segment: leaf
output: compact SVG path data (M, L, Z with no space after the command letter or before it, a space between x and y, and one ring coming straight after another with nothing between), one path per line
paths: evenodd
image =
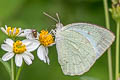
M11 76L11 72L9 63L7 62L2 61L1 57L0 60L0 61L4 66L9 75L10 76Z

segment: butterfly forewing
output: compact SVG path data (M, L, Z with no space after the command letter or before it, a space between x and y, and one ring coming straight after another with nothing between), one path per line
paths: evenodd
M96 51L96 59L98 59L110 46L113 42L115 38L114 34L108 30L104 28L96 26L96 25L84 23L72 23L74 24L70 24L62 28L63 31L74 31L79 33L86 37L90 42L93 46L95 51Z

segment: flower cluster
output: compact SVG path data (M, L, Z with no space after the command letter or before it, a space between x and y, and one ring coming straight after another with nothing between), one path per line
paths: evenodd
M109 9L109 10L112 14L113 19L116 21L120 21L120 2L118 3L114 3L112 4L112 8Z
M42 45L47 46L53 43L54 43L52 35L47 32L49 31L42 30L40 34L39 39Z
M21 67L24 59L25 63L29 65L32 64L32 60L34 60L34 55L31 53L37 49L37 55L40 60L44 61L44 62L49 64L50 62L48 55L48 47L53 45L54 43L54 38L52 34L51 34L46 30L41 30L40 33L33 29L24 29L24 30L20 28L11 27L7 27L7 26L6 24L4 29L4 27L1 27L1 29L8 37L1 46L2 49L7 52L7 53L3 55L2 59L3 61L7 61L14 57L15 55L15 60L16 66ZM27 38L25 39L21 41L22 40L17 40L16 36L17 37L23 37Z

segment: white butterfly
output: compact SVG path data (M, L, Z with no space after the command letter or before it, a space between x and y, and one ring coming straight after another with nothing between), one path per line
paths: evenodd
M70 76L77 75L81 75L88 71L96 61L110 46L113 42L115 38L114 34L108 30L104 28L100 27L96 25L85 23L75 23L64 26L61 24L59 19L58 14L56 14L58 18L58 23L56 24L56 28L54 33L55 35L56 49L57 47L58 59L59 63L61 66L62 70L65 75L72 75ZM57 21L56 19L52 17L45 13L44 14L48 16L56 21Z

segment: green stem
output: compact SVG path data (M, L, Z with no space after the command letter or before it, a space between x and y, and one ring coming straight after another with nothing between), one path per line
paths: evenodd
M16 64L14 62L14 76L16 76Z
M104 5L105 17L106 25L107 29L110 29L110 25L109 16L108 9L108 5L107 0L103 0Z
M108 51L108 61L109 73L109 80L113 80L112 67L112 61L111 52L111 48L109 48Z
M119 36L120 32L120 22L118 20L117 24L117 28L116 32L117 30L116 35L117 35L116 38L116 80L118 80L119 76L119 38L120 34Z
M14 59L12 57L11 62L11 80L14 80Z
M23 67L23 65L18 70L16 75L16 79L15 80L19 80L19 77ZM24 64L24 63L23 63Z
M109 80L113 80L112 69L112 61L111 52L111 48L109 48L108 51L108 64L109 76ZM105 17L106 25L107 29L110 29L110 23L109 19L108 6L107 0L103 0L105 13Z

